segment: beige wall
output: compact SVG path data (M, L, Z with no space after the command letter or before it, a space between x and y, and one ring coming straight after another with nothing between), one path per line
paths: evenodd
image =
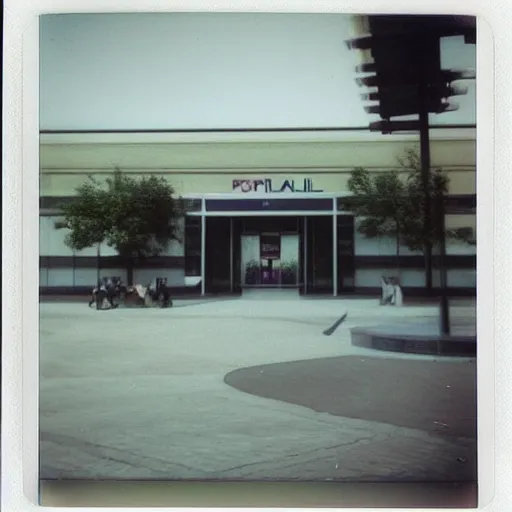
M207 142L196 137L186 141L182 138L164 137L150 134L108 135L77 135L72 136L46 135L41 138L40 164L41 170L41 195L71 196L89 173L102 180L117 167L134 175L159 174L169 180L180 194L191 194L231 192L233 178L272 178L277 180L313 178L315 186L327 192L344 192L351 169L360 166L376 172L383 169L398 168L397 158L408 148L417 147L417 136L380 136L338 137L339 140L329 140L329 136L303 139L294 135L261 136L255 140L235 140L235 135L226 135ZM450 173L450 193L475 193L475 173L476 143L471 133L464 138L456 136L433 139L431 143L432 166L442 168Z
M397 160L407 148L418 148L418 144L412 141L395 141L391 138L384 141L321 142L291 143L287 142L265 143L207 143L113 144L42 144L40 156L43 168L76 170L81 169L111 169L115 165L129 169L208 169L214 172L220 169L245 168L322 167L349 168L360 166L371 168L397 167ZM473 166L475 162L475 141L443 141L433 141L431 152L432 166Z
M289 134L270 137L259 136L258 140L230 140L236 136L221 136L207 142L195 139L170 141L167 135L76 135L42 136L40 159L40 188L42 196L70 196L89 174L101 181L108 177L116 166L136 177L150 173L165 177L180 195L211 193L232 193L232 180L272 178L276 185L286 179L302 183L304 178L312 178L315 189L333 193L347 193L347 182L353 167L362 166L373 172L398 167L397 158L408 148L417 147L416 137L374 136L365 135L362 140L323 140L321 134L301 141L298 136ZM476 146L474 137L433 139L431 146L432 166L445 169L450 177L449 193L454 194L471 194L476 192L475 151ZM72 269L41 269L41 284L52 286L61 285L80 284L92 285L96 277L96 269L79 269L72 275ZM41 219L40 239L42 255L70 255L71 251L63 243L64 231L55 231L53 227L54 217ZM356 255L395 255L394 240L368 240L355 233ZM378 286L382 269L357 269L355 278L357 286ZM474 272L470 270L450 270L448 277L451 286L474 286ZM446 216L447 227L476 227L476 216ZM402 276L405 284L421 286L424 282L423 269L407 269ZM475 254L475 247L448 241L447 252L451 254ZM168 277L173 284L184 285L183 270L171 269ZM183 255L183 245L174 243L167 253L174 255ZM81 251L81 255L95 255L96 249ZM104 246L102 254L107 255L115 252ZM400 250L403 255L411 253L405 247ZM124 275L125 270L119 269L118 275ZM148 276L137 275L137 279L144 279Z
M178 194L183 195L209 193L232 193L232 181L238 179L258 179L271 178L277 185L286 179L295 181L297 186L302 185L304 178L312 178L315 189L320 189L326 192L339 193L347 191L347 182L350 176L350 169L340 169L336 171L318 169L299 172L295 171L286 173L269 170L257 171L240 169L233 172L187 172L183 171L153 172L151 174L162 176L174 186ZM48 196L60 196L73 195L74 191L86 178L89 173L101 182L109 175L92 170L88 172L76 172L72 173L64 172L47 171L43 170L41 181L41 195ZM475 171L471 169L447 171L450 179L449 194L472 194L476 192L476 184ZM143 176L150 172L137 171L129 174L136 176Z

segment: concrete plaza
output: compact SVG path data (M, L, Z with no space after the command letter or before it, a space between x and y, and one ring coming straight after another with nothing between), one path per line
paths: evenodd
M439 380L438 367L456 403L458 393L474 387L474 359L409 356L352 347L349 328L366 325L423 322L439 315L436 306L380 307L376 299L299 299L290 295L257 294L245 298L176 301L172 309L121 309L97 312L85 303L42 302L40 323L40 431L41 478L117 479L266 479L347 481L471 481L476 479L476 437L464 427L447 436L445 430L451 426L441 419L434 429L430 418L415 417L413 422L393 421L393 413L383 416L366 415L364 406L357 415L343 416L338 405L316 412L311 403L258 396L229 384L226 374L261 365L312 360L311 372L324 372L317 359L346 358L345 364L367 360L373 364L354 373L366 381L375 381L375 388L349 384L355 382L352 376L332 396L349 395L367 403L369 409L379 401L379 371L395 371L399 361L405 366L422 364L423 379ZM420 386L398 381L405 408L415 404L419 411L437 400L422 396ZM474 306L453 307L454 322L467 327L474 315ZM321 333L347 311L347 320L329 337ZM476 416L476 409L457 411L459 423ZM275 382L281 382L278 365L273 370ZM294 386L308 386L308 378L301 378ZM337 372L341 367L332 364L324 371ZM459 365L473 368L469 371L457 371ZM395 370L385 370L391 359Z

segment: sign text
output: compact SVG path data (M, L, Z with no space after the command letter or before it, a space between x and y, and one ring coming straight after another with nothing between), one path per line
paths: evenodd
M299 181L291 180L287 179L276 183L276 181L268 178L263 179L241 179L233 180L232 185L232 190L235 192L250 193L296 193L319 192L323 192L323 190L317 189L314 188L313 180L309 178L305 178Z

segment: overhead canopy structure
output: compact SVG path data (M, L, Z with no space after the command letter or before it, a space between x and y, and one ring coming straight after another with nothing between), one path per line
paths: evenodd
M458 106L449 100L453 96L467 94L467 88L452 82L463 79L475 79L475 69L441 69L441 38L463 35L466 44L476 44L476 18L469 16L369 15L371 16L355 16L353 25L357 36L346 43L350 50L361 50L362 62L356 68L356 73L363 75L356 79L360 86L375 89L362 95L363 100L370 103L364 108L369 114L379 114L382 120L370 125L370 130L388 133L395 131L420 129L419 121L403 121L391 119L417 114L440 113L456 110Z

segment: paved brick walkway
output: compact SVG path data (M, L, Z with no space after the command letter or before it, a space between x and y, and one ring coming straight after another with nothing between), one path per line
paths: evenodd
M446 401L450 395L436 394L437 386L422 388L421 370L402 373L390 366L388 378L400 377L403 396L396 395L387 415L403 419L408 426L386 423L381 404L386 390L377 367L385 368L390 355L351 346L350 328L358 325L391 323L436 317L438 310L432 307L382 308L376 300L232 300L198 302L190 307L163 309L119 309L100 313L83 304L45 303L41 305L40 344L40 387L41 473L43 478L104 479L194 479L336 481L406 482L475 481L476 445L475 438L435 434L405 416L402 410L414 398L432 411L445 410L435 400ZM360 387L357 394L371 401L363 409L374 409L374 420L339 415L320 412L306 406L245 393L223 382L228 373L245 368L286 362L339 358L352 358L350 377L336 385L347 390L360 379L368 381L365 396ZM419 361L434 361L432 357L395 354L391 358L406 368ZM322 333L347 310L348 318L330 337ZM354 365L356 357L375 359L366 375ZM304 367L301 375L306 384L313 374ZM296 368L284 365L285 373L291 376ZM469 399L467 417L475 413ZM357 405L356 392L351 391L354 409ZM320 409L328 412L332 406L325 402ZM450 423L450 417L440 416L441 423ZM320 365L314 374L327 374ZM372 400L370 383L375 383Z

